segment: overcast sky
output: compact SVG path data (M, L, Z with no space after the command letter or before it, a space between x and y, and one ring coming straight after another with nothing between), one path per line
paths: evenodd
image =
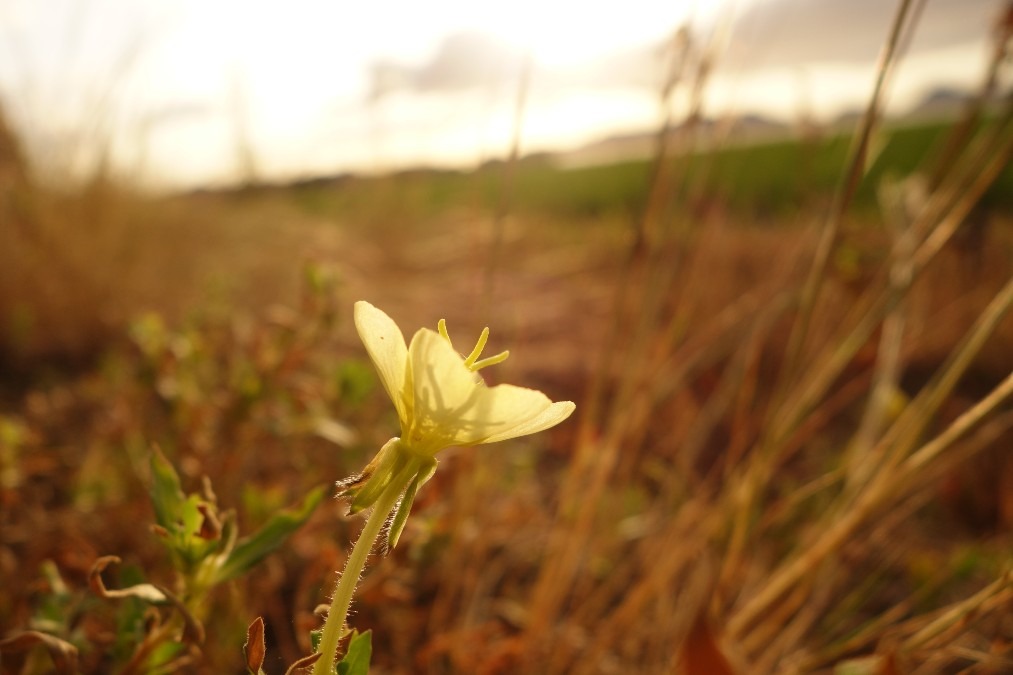
M802 109L827 118L867 98L875 62L896 5L888 0L728 0L723 2L635 0L606 4L544 0L514 0L510 3L440 0L418 3L390 0L355 4L320 0L260 2L249 0L0 0L0 96L8 117L25 135L38 162L89 164L99 148L109 149L118 168L151 183L195 185L233 180L245 170L270 179L353 170L385 170L413 164L471 165L507 151L520 75L527 58L531 69L523 130L527 150L568 148L606 135L648 129L659 120L657 94L672 34L688 20L697 44L717 33L723 48L707 99L710 115L760 112L790 119ZM894 109L910 106L933 87L973 86L981 79L991 26L1003 0L928 0L911 47L890 94Z

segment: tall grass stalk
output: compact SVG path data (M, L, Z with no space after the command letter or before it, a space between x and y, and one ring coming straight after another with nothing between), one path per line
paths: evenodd
M749 541L749 522L759 493L771 474L783 427L778 420L783 414L782 406L801 366L812 319L831 255L838 238L841 223L864 171L869 144L880 114L881 102L908 19L912 0L900 0L890 31L877 63L875 83L865 112L851 143L843 175L821 228L818 241L808 276L800 291L799 305L785 351L784 363L775 386L767 435L756 451L757 457L747 465L746 474L740 490L735 491L735 517L730 534L725 568L721 577L727 580L733 569L740 564Z
M980 346L1013 302L1013 280L1009 281L990 306L943 373L937 386L928 388L927 403L913 402L894 428L908 431L896 439L888 435L885 441L893 441L881 451L891 457L865 485L848 508L833 512L832 520L818 530L819 535L804 545L767 579L761 591L736 611L729 623L729 630L734 634L741 634L786 593L819 568L820 564L857 530L869 518L880 509L898 500L904 494L898 489L929 461L977 425L1013 392L1013 374L1008 377L986 397L951 425L943 434L913 453L908 450L939 402L941 394L949 391ZM903 473L898 473L896 468L902 456L908 456Z
M787 346L785 369L783 376L787 381L793 377L801 359L811 320L821 286L826 276L828 262L839 232L842 219L856 191L864 171L869 146L875 128L880 116L882 101L908 19L912 4L911 0L900 0L890 31L877 63L875 81L866 110L853 137L842 177L823 225L810 272L801 292L799 312Z

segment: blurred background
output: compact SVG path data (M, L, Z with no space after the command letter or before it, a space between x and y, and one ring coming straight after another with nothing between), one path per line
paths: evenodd
M358 471L398 426L350 322L353 301L365 298L391 315L407 335L444 317L462 344L488 324L492 352L510 348L512 357L488 375L578 403L575 418L549 433L496 447L451 452L421 496L399 549L367 573L353 622L374 631L376 672L901 672L1008 672L1013 666L1011 417L1013 233L1011 11L1007 0L628 0L620 5L561 2L262 2L167 0L0 0L0 577L22 582L0 590L0 636L36 629L77 647L83 672L132 672L123 611L88 595L89 570L98 555L120 555L132 578L172 585L177 573L148 527L149 447L160 446L190 492L210 477L218 500L252 528L312 489ZM360 522L327 498L292 540L247 576L218 591L201 619L219 638L185 652L192 672L237 672L245 628L257 615L268 621L269 674L310 651L309 633ZM0 664L3 673L47 672L22 655Z
M599 143L654 131L658 121L658 95L669 70L677 30L691 26L693 40L713 53L703 104L708 118L747 121L771 135L786 135L800 123L830 125L864 109L894 7L888 3L776 0L652 3L588 8L568 3L519 2L508 6L447 1L423 6L379 2L353 10L310 0L293 3L59 1L43 5L10 0L0 16L4 50L0 75L6 113L34 166L60 168L80 179L102 164L144 186L164 190L427 167L468 169L509 154L520 86L524 88L522 152L560 152L560 161L611 161L627 153L649 154L650 147L617 146L614 153L569 155ZM940 0L926 4L888 97L888 116L937 115L979 85L992 49L993 26L1002 3L995 0ZM686 114L689 97L679 94L670 104L676 114Z

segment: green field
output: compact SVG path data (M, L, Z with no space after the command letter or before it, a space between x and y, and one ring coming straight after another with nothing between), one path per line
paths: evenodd
M685 179L684 195L719 203L740 216L778 218L826 202L836 189L852 137L846 133L804 142L794 139L723 148L710 152L670 158L667 163ZM521 160L514 169L513 188L506 203L513 212L571 219L635 214L645 202L652 163L649 159L574 169L557 169L549 156L539 155ZM294 187L294 194L308 209L324 214L370 213L377 205L376 195L395 190L397 205L390 208L414 215L437 214L449 208L463 206L493 211L504 203L504 166L498 163L473 172L420 170L377 179L350 178L337 184L323 181ZM937 156L951 126L947 123L936 122L887 128L876 135L863 181L855 199L855 209L867 214L876 210L876 187L886 178L907 177ZM1013 208L1013 169L1007 168L984 197L985 205L998 211Z

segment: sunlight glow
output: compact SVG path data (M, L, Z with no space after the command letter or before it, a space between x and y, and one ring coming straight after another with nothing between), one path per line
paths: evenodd
M547 2L543 0L519 0L510 4L508 11L491 11L495 6L486 6L476 18L478 27L519 47L529 49L536 62L548 66L571 65L600 57L605 53L662 42L693 14L693 2L689 0L661 3L650 0L633 0L623 3ZM717 3L704 3L713 6Z
M107 149L125 172L155 182L196 184L234 180L246 152L266 179L349 170L384 170L412 164L467 165L503 155L512 138L522 63L531 59L522 135L523 151L572 148L610 134L646 130L657 124L659 87L664 69L663 45L682 25L691 24L699 44L730 16L750 18L731 32L729 56L722 53L707 93L708 115L758 111L790 120L798 115L800 97L811 96L813 113L830 117L865 97L876 51L875 42L849 47L802 32L788 19L804 0L635 0L597 5L568 0L517 0L509 4L446 0L418 3L388 0L350 5L320 0L263 1L131 0L50 1L10 0L0 4L0 100L35 154L61 161L60 153L101 158ZM976 52L957 42L931 57L914 54L907 58L891 101L904 106L939 80L967 82L981 59L983 36ZM941 5L936 31L944 32L958 17ZM975 0L981 30L986 35L985 0ZM824 56L810 62L797 54L822 47ZM864 19L882 33L882 16Z

